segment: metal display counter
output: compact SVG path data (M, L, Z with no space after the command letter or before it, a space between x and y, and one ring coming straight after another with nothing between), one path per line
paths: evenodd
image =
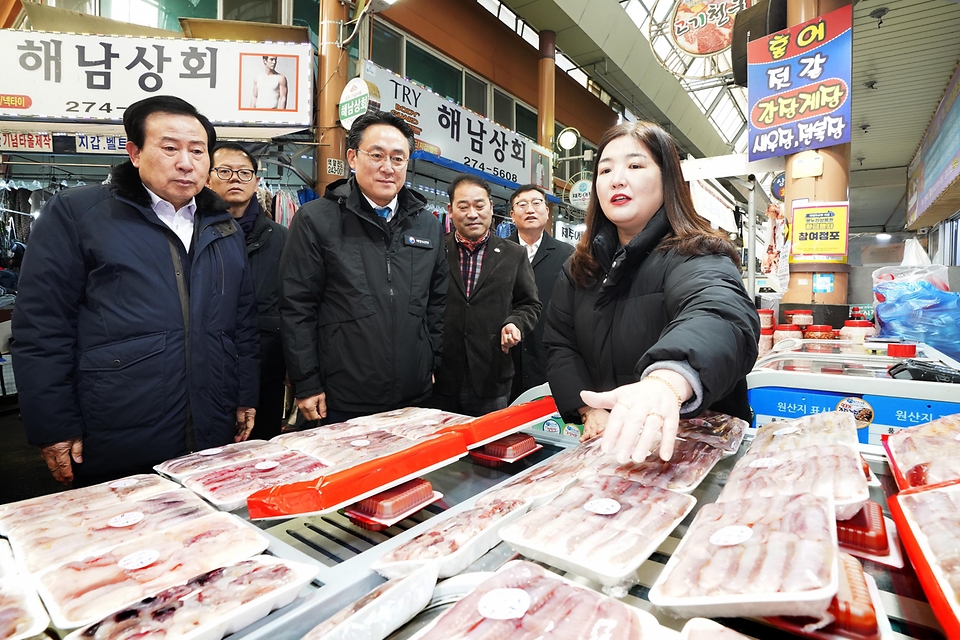
M369 567L385 553L431 526L431 517L444 512L455 513L470 508L478 495L574 444L573 439L558 437L539 431L527 431L545 446L528 459L496 469L479 466L467 458L425 476L445 498L383 532L367 531L356 526L339 513L287 520L262 522L258 525L272 537L270 552L289 559L307 560L320 566L319 576L302 598L233 636L236 640L298 640L313 627L385 581ZM893 632L882 637L900 640L908 638L936 639L944 637L908 560L904 557L905 567L897 570L868 560L861 560L865 571L875 579L880 592L881 605ZM736 460L747 450L746 442L737 455L720 461L693 494L698 502L693 511L639 570L640 582L621 600L653 614L666 628L679 630L686 620L672 618L650 603L646 596L701 505L715 502ZM885 495L897 491L884 457L866 455L867 460L883 487L871 487L871 499L881 505L889 517ZM725 619L723 623L759 640L792 637L789 633L752 619ZM517 555L502 542L464 572L493 571ZM452 604L448 602L429 608L392 636L390 640L404 640ZM577 582L598 590L601 586L570 574L564 574Z

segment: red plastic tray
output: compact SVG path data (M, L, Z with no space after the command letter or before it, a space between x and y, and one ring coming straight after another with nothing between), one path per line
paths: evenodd
M910 488L911 485L909 484L897 465L889 444L888 443L888 434L882 434L881 439L882 444L886 452L888 462L898 488L900 491Z
M851 548L874 555L888 555L890 550L886 527L881 506L874 501L867 501L862 509L851 519L844 521L837 521L838 542L841 546Z
M500 458L516 458L521 455L530 452L535 448L537 444L533 436L517 433L509 435L487 444L482 449L482 453L489 456Z
M247 499L250 519L269 518L328 511L345 504L349 504L381 488L385 489L403 479L417 475L429 468L448 461L452 461L467 454L463 436L459 433L443 433L421 441L406 450L365 462L343 470L312 480L273 487L256 492Z
M449 426L443 429L440 433L458 433L462 435L468 449L476 447L518 430L536 421L549 417L558 411L552 397L548 396L534 401L513 406L484 415L469 423Z
M888 506L908 556L934 613L944 630L947 638L960 638L960 618L951 605L950 594L944 593L943 589L919 544L916 535L899 502L903 496L960 485L960 481L953 481L905 490L888 498Z
M415 479L403 483L361 501L354 506L356 510L379 519L387 519L408 511L414 507L433 499L433 490L430 482L422 479Z

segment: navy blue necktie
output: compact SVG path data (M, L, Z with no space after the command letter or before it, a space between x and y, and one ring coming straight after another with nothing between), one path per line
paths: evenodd
M378 216L385 220L389 217L390 211L390 207L384 207L380 208L376 208L374 209Z

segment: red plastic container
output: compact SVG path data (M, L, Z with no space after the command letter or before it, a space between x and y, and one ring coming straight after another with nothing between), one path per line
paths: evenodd
M357 510L377 518L388 519L415 508L419 505L431 502L434 496L432 485L428 481L421 479L413 479L369 498L360 501L356 506Z
M550 416L557 412L556 404L551 396L546 396L542 398L489 413L465 424L461 424L444 427L440 433L457 433L461 435L466 443L467 448L473 448L507 434L518 431Z
M536 441L532 436L523 434L513 434L488 444L483 447L483 453L487 455L503 458L515 458L536 448Z
M890 551L886 526L881 506L874 501L867 501L862 509L851 519L844 521L837 521L837 530L839 545L878 556L888 555Z
M917 345L912 343L900 344L892 343L888 345L887 354L889 357L904 358L912 358L916 356L917 349Z

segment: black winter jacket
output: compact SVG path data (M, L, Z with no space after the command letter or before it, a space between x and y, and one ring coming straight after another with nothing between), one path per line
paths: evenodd
M421 403L431 395L431 372L439 365L448 275L440 221L423 207L426 199L405 187L399 192L398 210L389 224L378 218L352 178L331 183L324 196L303 206L295 215L281 262L280 274L282 333L289 376L299 399L325 392L328 409L372 413Z
M615 225L609 223L595 238L593 248L606 276L589 289L574 286L567 264L557 282L548 316L544 340L549 356L548 378L559 409L566 420L580 422L576 410L583 405L580 390L608 391L625 384L636 382L649 365L661 361L684 361L699 374L704 393L699 411L709 408L750 420L745 378L758 356L759 318L743 286L740 272L726 255L682 256L671 250L655 250L671 228L662 208L633 240L621 251Z
M232 443L238 406L256 406L258 395L256 308L243 235L220 198L206 187L196 197L195 231L191 249L188 254L175 234L156 216L137 169L129 162L114 168L110 184L66 190L47 203L33 229L23 265L19 295L13 317L13 358L24 425L31 444L43 445L83 436L84 476L120 476L195 450Z
M284 358L281 341L278 278L280 259L289 232L286 228L267 217L262 211L257 199L253 198L249 204L247 211L254 209L258 213L252 229L245 237L246 249L258 305L257 325L259 330L260 340L261 386L265 383L283 383L285 376Z

